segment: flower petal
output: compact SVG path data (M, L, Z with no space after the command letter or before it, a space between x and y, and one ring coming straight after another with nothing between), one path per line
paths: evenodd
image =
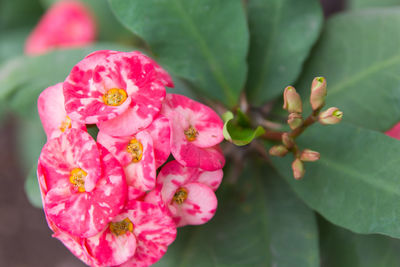
M153 140L155 158L156 160L156 168L162 166L167 160L170 154L170 141L171 137L170 124L168 118L161 115L159 115L146 130L149 132Z

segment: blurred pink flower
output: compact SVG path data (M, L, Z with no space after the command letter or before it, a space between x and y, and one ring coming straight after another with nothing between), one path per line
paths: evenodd
M400 122L395 125L389 130L385 132L385 134L393 138L398 139L400 140Z
M45 14L28 38L25 45L25 53L29 55L35 55L44 53L57 48L65 48L85 46L93 42L96 37L96 24L93 17L89 11L81 2L74 0L64 0L55 3Z

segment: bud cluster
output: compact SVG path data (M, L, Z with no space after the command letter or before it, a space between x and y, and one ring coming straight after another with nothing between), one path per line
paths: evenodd
M289 151L292 152L294 156L294 160L292 164L293 175L296 180L300 179L305 175L305 170L303 162L311 162L316 161L320 158L320 154L318 152L307 149L301 151L295 141L296 138L308 127L317 121L322 125L337 124L342 120L343 114L337 107L331 107L326 110L321 111L325 104L325 100L327 95L327 83L325 77L316 77L313 81L311 87L310 102L313 112L307 119L303 119L303 104L300 96L293 86L286 87L283 94L284 100L283 109L287 110L289 113L287 122L292 131L282 133L281 138L281 144L273 146L269 151L269 155L282 157L287 155Z

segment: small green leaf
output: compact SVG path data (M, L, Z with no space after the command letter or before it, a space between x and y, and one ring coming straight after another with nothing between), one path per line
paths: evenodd
M109 0L112 8L122 23L145 40L160 63L168 69L171 73L188 80L201 94L223 102L231 107L237 104L239 96L245 81L247 69L246 60L248 44L248 32L245 13L241 0L145 0Z
M233 120L234 116L232 112L229 111L223 114L222 117L224 121L223 134L226 140L227 140L238 146L243 146L248 144L258 137L265 133L264 127L259 126L255 129L250 128L246 127L243 127L243 125L247 125L248 119L242 111L238 110L238 116L236 120Z
M292 155L284 158L270 158L278 170L296 192L307 204L333 223L349 229L357 233L380 233L395 237L400 237L400 207L398 203L400 198L400 184L399 180L400 168L400 142L381 133L355 127L345 123L330 126L314 125L299 137L297 144L302 148L308 148L320 152L320 161L305 163L306 172L302 180L297 181L293 179L291 167Z
M29 201L34 207L39 208L43 208L42 203L40 191L36 172L37 166L34 166L29 173L25 182L24 186L27 197Z
M254 163L247 165L244 172L239 179L239 184L233 185L223 184L217 193L219 206L215 217L205 225L179 228L177 239L169 248L165 256L154 266L167 267L174 266L189 267L202 267L206 266L223 267L263 266L268 267L278 266L283 267L319 267L318 237L315 216L293 193L285 182L280 179L269 167Z
M305 71L296 87L307 102L311 83L315 76L324 76L327 80L327 106L335 106L344 112L344 120L363 127L380 131L384 131L390 128L400 120L400 85L399 81L400 65L400 6L384 9L362 10L353 12L349 12L332 17L327 22L320 39L305 67Z
M92 125L86 125L87 131L96 142L97 140L97 136L99 131L98 127L94 124L90 124Z
M342 228L335 226L320 218L319 222L320 232L320 239L322 267L337 267L341 266L358 267L383 267L400 266L400 240L380 235L363 235L355 234Z
M246 87L251 104L261 105L282 93L285 87L295 82L301 71L303 64L319 35L323 22L323 14L318 0L252 0L248 2L248 15L250 34L250 46L248 59L249 67L249 72Z

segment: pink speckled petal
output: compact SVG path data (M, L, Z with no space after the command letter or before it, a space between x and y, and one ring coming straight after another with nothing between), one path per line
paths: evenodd
M182 186L188 191L187 199L181 204L178 204L171 199L169 202L169 209L178 228L187 225L198 225L203 224L209 221L214 215L216 211L217 205L217 199L212 189L207 186L203 184L197 183L189 183Z
M136 134L136 139L142 143L143 147L143 155L142 159L138 162L131 162L127 165L124 168L126 175L128 185L140 190L145 191L151 190L155 187L156 179L156 170L154 152L153 145L153 141L149 133L142 131Z
M96 34L96 29L95 22L92 16L85 6L81 2L69 0L67 1L60 1L56 3L48 10L34 30L29 36L25 45L25 53L31 55L41 54L58 47L77 47L87 45L94 41Z
M393 138L400 140L400 122L395 125L389 130L385 132L385 134Z
M40 156L39 161L42 166L44 174L46 178L47 189L50 190L57 187L72 187L72 185L69 181L70 172L75 168L82 168L87 174L85 181L85 190L88 192L92 191L101 175L100 155L95 142L87 132L72 128L58 137L48 141L43 148Z
M173 135L178 135L177 131L181 132L179 136L183 135L185 138L183 131L191 126L192 126L197 130L198 134L195 140L191 142L193 144L198 147L210 147L220 143L223 139L223 122L221 119L211 108L182 95L174 94L167 94L163 105L162 112L172 123L171 128L172 126Z
M223 170L221 169L214 171L200 171L198 175L197 179L193 180L192 181L204 184L208 186L214 191L216 191L220 185L222 181L223 175Z
M98 142L105 146L120 162L124 168L127 180L128 186L133 187L136 189L144 192L154 188L156 179L156 172L155 159L153 145L153 141L150 134L146 131L139 132L134 136L116 137L112 137L106 134L102 131L100 131L97 138ZM143 158L138 162L132 162L132 156L127 151L128 142L135 137L143 146ZM131 190L132 194L128 194L135 198L136 193Z
M134 224L134 232L137 238L137 245L136 252L133 258L132 258L120 266L126 267L133 266L149 266L159 260L165 253L168 246L176 239L176 226L172 219L161 209L157 206L149 203L136 201L130 201L127 206L129 218Z
M118 265L124 263L134 255L136 251L137 243L136 237L134 233L128 231L124 234L117 236L111 232L108 225L103 231L93 237L87 238L85 244L88 251L96 260L97 263L102 266ZM128 217L128 213L121 213L112 220L112 222L118 222L123 220Z
M153 140L155 158L156 160L156 166L157 168L164 164L168 158L170 154L171 149L170 148L170 141L171 137L170 124L168 118L161 115L159 115L146 130L149 132Z
M69 187L56 187L49 190L45 198L45 205L46 213L51 221L60 229L72 235L80 237L88 237L98 234L108 223L108 222L120 212L124 205L127 193L127 188L124 173L122 168L118 161L103 146L99 145L103 176L97 183L93 191L80 193L73 190Z
M66 112L64 108L64 98L63 94L62 83L58 83L57 85L51 86L43 91L40 95L38 99L38 110L41 121L46 134L48 139L60 136L62 132L61 128L64 121L66 120L67 116ZM86 130L85 125L75 121L71 121L71 127Z
M68 114L71 118L88 123L99 123L99 128L109 134L116 136L121 136L133 134L137 131L148 126L154 118L160 111L162 102L165 97L165 89L152 60L139 52L119 52L107 50L95 52L89 55L74 67L64 83L64 94L66 102L65 107ZM125 90L127 94L127 98L124 103L119 106L109 106L103 103L102 97L108 90L114 88ZM103 121L114 120L108 124L104 124ZM119 119L115 118L123 114L123 118ZM114 128L112 133L110 128Z

